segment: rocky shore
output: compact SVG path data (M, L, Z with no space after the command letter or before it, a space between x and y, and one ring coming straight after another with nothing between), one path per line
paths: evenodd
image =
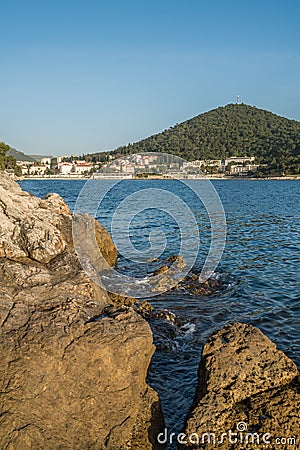
M146 375L154 349L151 330L146 321L131 309L112 313L101 320L92 320L101 315L105 306L113 304L113 299L86 276L79 263L72 244L72 217L68 207L58 195L52 194L41 200L25 192L7 176L0 175L0 308L1 332L0 341L1 373L0 377L1 391L0 449L123 449L158 448L155 437L163 424L159 400L156 392L146 384ZM90 217L81 216L83 229L94 221L97 242L110 265L116 262L117 251L105 229Z
M300 409L300 391L299 372L295 364L268 339L259 329L247 324L236 323L225 327L210 338L203 348L199 371L199 382L193 406L186 421L184 443L179 448L184 449L198 448L207 449L221 448L225 450L259 449L264 448L273 449L300 448L300 431L299 427Z
M55 449L78 450L92 449L125 450L161 449L170 441L165 427L158 395L145 381L154 350L151 330L144 316L159 317L163 313L152 312L149 303L133 309L136 300L110 294L90 280L81 267L74 249L72 235L72 216L66 203L56 194L50 194L43 199L39 199L25 192L5 174L0 174L0 319L1 323L0 346L1 367L0 376L0 448L11 450L51 450ZM206 449L221 448L226 450L300 448L299 424L300 408L300 389L298 368L261 331L250 325L234 323L212 335L203 348L199 371L199 381L194 400L182 434L171 438L182 449L201 448ZM98 260L97 270L116 263L117 251L107 231L91 217L84 215L75 218L82 228L83 246L87 228L94 227L97 242L105 261ZM186 281L199 296L218 288L218 281L212 280L201 287L193 274ZM161 267L160 272L163 286L165 269ZM231 442L237 437L229 433L238 433L239 441ZM247 431L251 442L245 442ZM281 438L280 445L274 441Z

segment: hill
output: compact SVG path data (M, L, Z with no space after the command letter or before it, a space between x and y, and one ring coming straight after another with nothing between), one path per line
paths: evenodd
M171 153L188 160L205 159L222 159L235 156L255 156L258 163L268 165L268 172L300 173L300 122L282 117L265 110L243 104L230 104L199 115L186 121L176 125L162 132L132 144L118 148L111 153L118 155L150 151ZM87 155L87 158L96 161L104 161L108 152Z
M55 158L51 155L40 155L35 154L31 155L28 155L29 157L34 159L35 161L39 162L44 158L48 158L52 159Z
M17 160L18 161L24 161L33 162L37 161L31 156L25 154L11 147L7 153L7 156L11 156Z

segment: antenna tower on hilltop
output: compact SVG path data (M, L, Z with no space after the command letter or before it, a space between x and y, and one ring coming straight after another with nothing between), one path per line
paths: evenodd
M239 104L237 105L241 104L240 96L238 94L237 96L236 100L236 104Z

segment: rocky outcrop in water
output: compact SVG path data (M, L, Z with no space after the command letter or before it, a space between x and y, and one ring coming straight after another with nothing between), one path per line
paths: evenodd
M173 290L179 290L185 293L200 296L208 296L213 294L218 290L222 288L222 282L221 278L215 277L209 277L206 281L202 282L198 274L194 273L191 271L187 274L182 272L186 266L186 262L182 256L183 255L174 255L167 258L162 266L160 265L154 270L153 274L155 278L152 281L150 277L151 291L158 293ZM157 264L157 260L151 261L155 266Z
M72 236L72 217L68 207L58 195L51 194L41 200L25 192L9 178L0 174L0 355L1 361L0 384L0 449L81 449L156 449L155 438L162 424L161 412L158 396L144 381L154 349L150 326L129 307L121 311L115 310L102 316L103 311L113 301L108 293L90 280L82 269L73 247ZM116 262L117 251L107 231L89 216L78 217L82 227L82 240L86 237L85 229L94 226L97 244L101 249L107 264L112 265Z
M188 418L184 432L186 436L180 440L186 442L180 448L184 449L193 448L213 449L218 448L231 450L271 448L299 448L300 443L299 428L300 406L300 394L299 373L295 364L282 352L258 329L250 325L237 323L227 326L210 337L203 349L202 356L199 368L199 383L193 408Z
M157 312L146 302L137 306L135 299L117 294L111 295L92 281L83 270L74 249L72 233L72 216L66 203L57 194L50 194L41 200L25 192L7 176L0 175L0 359L0 448L9 450L70 449L147 450L160 448L155 437L162 431L163 422L158 394L146 384L146 374L154 349L150 327L144 319L133 310L133 305L144 317L162 319L176 325L176 317L168 310ZM243 324L233 324L213 335L204 347L199 372L199 384L193 407L186 422L185 436L180 436L181 448L226 449L299 448L300 383L298 369L273 343L256 328ZM88 215L75 217L82 250L93 252L100 248L102 256L93 258L99 271L116 262L117 251L109 235L101 225ZM196 275L190 274L179 284L179 289L199 295L208 295L221 287L220 280L211 279L202 285ZM162 291L169 282L166 267L175 262L175 269L181 271L183 261L175 256L160 272ZM86 242L92 228L95 232L95 242Z

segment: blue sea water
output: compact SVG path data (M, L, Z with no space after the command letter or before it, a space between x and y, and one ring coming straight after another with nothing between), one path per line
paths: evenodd
M168 308L178 318L177 325L162 319L150 321L157 347L148 375L148 382L159 392L168 429L177 433L182 429L184 418L191 404L197 383L197 370L202 346L211 334L229 322L238 321L250 323L258 327L269 337L300 367L300 270L300 182L291 180L213 180L213 185L219 195L226 214L227 228L227 238L225 250L215 274L223 280L224 287L211 296L201 297L182 291L171 291L149 299L156 309ZM209 217L193 190L174 180L123 180L105 198L100 208L95 215L110 231L114 214L120 204L129 197L128 209L134 210L138 206L142 209L144 200L131 196L138 191L153 188L171 192L183 200L193 213L199 227L201 243L194 270L199 272L209 248L211 231ZM166 240L165 249L158 258L163 262L166 257L178 253L180 248L180 233L176 221L177 216L184 221L185 214L175 202L171 201L167 212L151 207L133 216L126 232L135 248L141 252L149 250L149 232L163 232ZM74 210L77 197L84 185L84 180L28 180L20 183L23 188L41 197L50 192L58 192ZM119 257L118 266L134 276L144 275L145 265L134 262L125 256L128 245L121 228L115 235L125 253ZM190 250L194 251L196 237L192 228L189 237ZM93 212L93 200L86 198L86 211ZM188 181L195 190L201 187L198 180ZM161 235L153 233L159 244ZM108 181L102 181L102 187L106 189Z

